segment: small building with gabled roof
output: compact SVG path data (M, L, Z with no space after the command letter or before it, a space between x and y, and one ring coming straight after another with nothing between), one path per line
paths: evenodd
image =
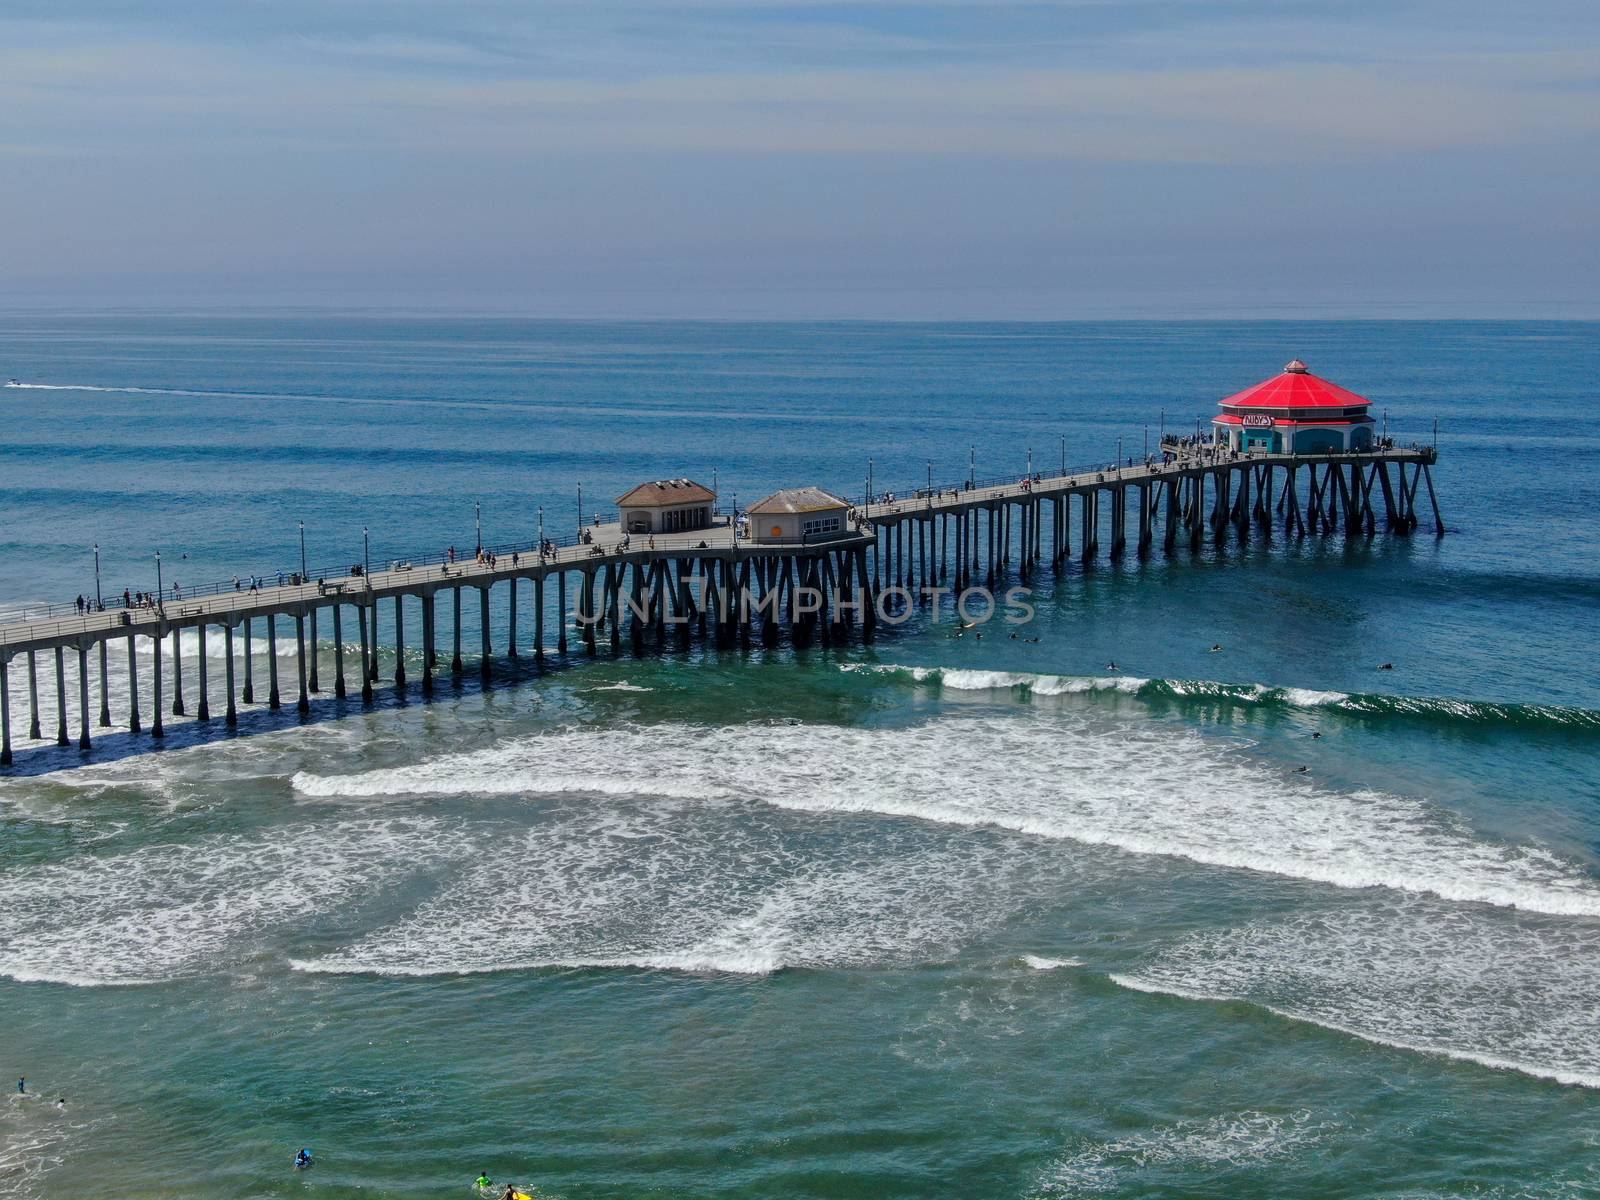
M687 478L680 477L642 483L616 499L624 532L647 534L691 531L710 528L717 493Z
M822 541L845 536L850 533L848 522L849 501L816 486L779 490L747 508L752 540Z

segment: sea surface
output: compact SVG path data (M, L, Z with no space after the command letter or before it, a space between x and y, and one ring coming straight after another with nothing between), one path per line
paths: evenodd
M331 316L82 316L11 313L1 318L0 448L0 608L95 593L94 544L105 594L167 586L298 569L300 521L313 566L385 560L476 542L514 542L561 533L641 479L689 474L742 506L780 485L820 484L849 495L921 483L1106 461L1210 416L1217 401L1295 358L1369 398L1400 442L1439 440L1435 480L1447 534L1369 540L1261 538L1040 574L1032 626L965 631L928 613L868 646L557 658L422 699L383 687L373 708L319 696L310 719L251 708L234 735L172 718L164 748L114 727L89 756L26 740L25 672L10 666L18 765L0 779L0 1147L0 1195L465 1197L480 1170L561 1197L1578 1197L1600 1195L1600 329L1582 323L642 324ZM113 655L113 717L126 722L126 681Z

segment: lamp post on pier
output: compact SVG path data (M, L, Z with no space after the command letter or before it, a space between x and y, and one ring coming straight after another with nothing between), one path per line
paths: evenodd
M101 591L101 581L100 562L98 549L98 545L96 542L93 547L96 589L96 600L97 608L103 609L103 601Z
M156 596L158 611L164 611L164 586L162 576L162 560L161 553L158 548L155 552L155 560L158 579L158 584Z
M541 504L538 508L538 546L540 555L542 559L545 542L543 508Z
M1148 424L1143 425L1143 457L1147 462L1149 458L1148 445Z
M1066 477L1066 440L1065 435L1061 435L1060 440L1060 472L1062 477Z
M869 456L867 469L866 488L866 504L870 505L873 501L873 459Z
M363 568L368 590L372 589L372 584L370 560L370 544L369 531L367 527L363 527Z
M303 585L307 579L307 562L305 542L305 523L301 519L298 523L300 547L300 558L301 564L300 581Z
M969 476L968 487L970 491L975 487L975 446L969 446Z
M583 523L583 510L582 487L581 482L577 486L577 534L581 541Z
M475 501L474 505L475 513L475 554L481 554L483 547L481 525L481 502Z

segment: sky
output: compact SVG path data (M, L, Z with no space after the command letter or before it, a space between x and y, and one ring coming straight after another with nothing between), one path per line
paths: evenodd
M592 317L1027 319L1115 317L1600 317L1600 5L1590 0L1130 0L831 2L824 0L162 0L7 0L0 8L0 306L342 307Z

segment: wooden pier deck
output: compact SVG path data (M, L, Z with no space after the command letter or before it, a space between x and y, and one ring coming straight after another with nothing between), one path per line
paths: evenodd
M380 604L393 605L393 683L406 688L406 602L420 608L421 690L431 693L440 660L437 597L449 598L452 675L463 672L463 594L478 593L479 669L487 683L495 661L490 596L497 584L508 586L506 620L500 628L506 658L547 654L547 581L555 590L555 653L569 652L568 591L571 583L579 637L592 654L602 629L619 648L625 631L636 644L711 635L720 643L776 640L785 623L796 642L873 635L881 604L926 604L928 590L992 587L1013 568L1025 583L1046 557L1057 566L1071 554L1075 508L1081 556L1122 555L1129 546L1129 505L1137 518L1132 542L1140 554L1151 551L1159 534L1164 550L1280 525L1290 536L1372 536L1379 526L1403 535L1417 528L1419 491L1425 485L1436 534L1444 532L1431 477L1431 446L1320 455L1250 454L1173 443L1162 460L999 482L967 481L864 499L841 534L821 541L741 539L729 522L687 533L626 536L618 524L594 524L565 546L502 546L460 562L437 555L317 579L251 586L248 575L232 586L184 592L148 604L79 613L70 605L0 616L0 665L26 657L31 738L43 740L37 657L53 653L56 690L54 743L68 745L65 655L77 656L79 747L90 750L90 652L98 656L98 726L111 726L107 681L110 645L126 641L129 730L142 729L137 639L155 639L149 661L151 736L163 736L162 640L179 630L196 630L199 647L197 720L211 720L207 633L222 635L224 718L231 725L237 714L236 670L244 669L243 703L254 703L252 635L262 621L270 651L277 647L279 619L294 623L298 707L305 712L319 681L319 616L331 619L335 696L347 694L345 614L353 616L359 636L359 688L369 702L378 679ZM0 670L0 766L12 762L9 673ZM172 638L171 713L186 716L179 639ZM532 643L524 646L518 631L518 596L531 585ZM268 707L282 703L277 654L268 652Z

